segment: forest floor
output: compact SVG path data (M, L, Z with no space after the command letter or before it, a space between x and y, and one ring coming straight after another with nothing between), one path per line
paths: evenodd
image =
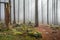
M36 29L41 32L42 32L42 35L43 39L41 40L60 40L60 29L57 29L55 30L50 27L42 25L41 25Z

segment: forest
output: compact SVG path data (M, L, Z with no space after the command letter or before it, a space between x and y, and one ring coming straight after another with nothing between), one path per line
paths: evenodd
M60 2L59 0L0 0L0 40L60 40L60 35L59 37L60 33L60 10L59 12L60 8L59 2Z

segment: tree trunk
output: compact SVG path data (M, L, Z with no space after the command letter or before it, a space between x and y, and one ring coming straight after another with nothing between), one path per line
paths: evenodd
M56 0L56 20L57 18L56 22L57 20L57 26L58 24L58 0Z
M15 15L15 0L13 0L13 7L14 19L13 24L17 23L16 22Z
M23 13L24 11L23 18L23 22L25 25L25 0L23 0Z
M58 5L58 0L54 0L54 24L57 25L58 23L57 11Z
M1 3L0 4L0 22L1 20ZM1 0L0 1L1 2Z
M49 24L49 0L47 0L47 24Z
M53 6L55 6L54 1L55 0L52 0L52 24L54 24L54 12L55 14L54 9L55 7Z
M9 0L9 5L10 9L9 7L10 18L10 25L11 23L11 0Z
M56 26L56 3L55 5L56 1L55 3L56 0L54 0L54 23Z
M38 27L38 0L35 0L35 27Z
M9 3L5 3L5 23L8 30L9 28Z
M19 4L20 4L20 0L18 0L18 22L19 24L19 9L20 5Z
M42 25L44 20L43 17L43 0L41 0L41 7L42 19Z

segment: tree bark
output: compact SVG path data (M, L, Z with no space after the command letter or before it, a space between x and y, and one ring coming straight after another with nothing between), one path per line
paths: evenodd
M38 27L38 0L35 0L35 27Z
M58 0L55 0L55 24L58 25L58 11L57 13L58 9Z
M11 23L11 0L9 0L9 5L10 9L9 7L10 18L10 25Z
M54 0L54 25L56 25L56 0Z
M1 20L1 4L0 5L0 22ZM0 1L1 2L1 0Z
M5 23L8 30L9 28L9 3L5 3Z
M57 25L58 24L58 20L57 13L58 15L57 11L58 5L58 0L54 0L54 24Z
M23 13L24 11L23 18L23 22L25 25L25 0L23 0Z
M49 0L47 0L47 24L49 24Z
M54 9L55 7L53 6L55 6L54 1L55 0L52 0L52 24L54 24L54 12L55 14Z
M15 15L15 0L13 2L13 7L14 19L13 24L17 23L16 22Z
M19 6L20 2L19 0L18 1L18 24L19 22L19 10L20 4Z
M43 0L41 0L41 9L42 17L41 15L42 19L42 25L44 20L43 17Z

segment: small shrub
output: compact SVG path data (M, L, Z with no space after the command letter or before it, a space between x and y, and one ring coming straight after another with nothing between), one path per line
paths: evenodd
M42 36L40 32L28 32L28 35L32 37L38 38L42 38Z
M54 30L59 29L59 25L51 25L51 28Z

